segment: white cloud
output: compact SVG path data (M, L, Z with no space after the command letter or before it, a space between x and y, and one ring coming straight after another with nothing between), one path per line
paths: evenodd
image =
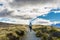
M44 19L40 18L41 19L38 18L36 19L32 21L31 21L33 25L49 25L56 24L60 23L60 21L54 21L52 22L49 20Z
M15 7L13 11L15 11L10 15L14 16L18 15L16 16L23 16L31 18L29 17L33 18L41 15L47 14L51 9L49 8L45 9L45 7L53 7L51 5L47 6L49 5L40 5L42 6L38 5L37 6L29 5L31 6L28 5L21 7L19 9L17 8L16 10ZM17 11L18 9L19 11L20 12Z
M60 13L60 11L54 11L54 13Z
M60 21L54 21L53 24L56 24L60 23Z
M41 19L37 18L36 20L32 21L32 24L39 25L51 25L53 23L49 20Z
M6 17L8 18L2 17L0 18L0 22L10 23L15 24L27 24L28 26L29 22L28 20L24 20L12 18L10 18Z
M15 5L13 5L12 8L11 5L9 4L11 2L15 3L12 0L0 0L0 2L2 2L3 3L3 6L2 7L0 7L0 15L1 15L1 10L5 14L5 13L10 13L8 15L0 17L0 18L5 17L3 19L7 18L7 19L10 19L8 21L4 20L3 21L0 19L1 20L1 22L16 23L16 24L29 24L29 22L32 19L38 16L37 16L44 15L44 14L48 14L49 11L53 8L57 7L55 3L49 3L49 4L36 4L36 5L30 5L30 4L27 4L22 6L20 5L20 6L15 8ZM37 24L41 24L42 23L42 24L45 24L46 25L48 24L49 25L53 24L49 20L39 19L35 21L34 24L37 22ZM5 12L3 10L7 9L8 12ZM16 6L18 6L17 4ZM13 22L13 20L15 21ZM43 23L42 23L43 20ZM41 23L38 22L41 22ZM13 7L14 7L14 8ZM12 11L12 12L11 11ZM11 12L11 13L10 12Z

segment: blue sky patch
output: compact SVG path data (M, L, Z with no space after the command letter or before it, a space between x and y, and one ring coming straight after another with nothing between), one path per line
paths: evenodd
M37 18L48 19L46 20L55 21L60 21L60 12L57 13L53 12L58 10L60 9L53 10L53 8L49 13L44 16L42 15L43 16L38 16Z

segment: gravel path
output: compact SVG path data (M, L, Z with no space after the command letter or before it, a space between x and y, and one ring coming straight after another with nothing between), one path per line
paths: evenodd
M35 33L32 29L31 33L29 29L25 37L24 36L24 40L40 40L40 38L37 38L35 35Z

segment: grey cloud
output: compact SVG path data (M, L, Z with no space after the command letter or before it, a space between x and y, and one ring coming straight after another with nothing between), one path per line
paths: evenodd
M14 11L8 11L8 9L5 9L0 12L0 17L7 17L16 18L26 20L33 19L30 17L26 17L29 15L20 15L22 16L15 15L17 16L12 15Z
M13 11L9 11L6 9L2 10L0 13L0 17L4 17L9 16L12 12Z
M49 22L43 21L39 21L36 23L47 23Z
M56 0L13 0L14 1L9 3L11 7L19 7L24 5L27 5L27 4L30 5L31 4L31 5L36 5L36 4L39 4L42 3L42 4L45 4L45 3L53 3L56 2ZM58 1L58 0L57 1Z
M38 3L38 2L43 2L46 3L46 2L53 2L57 0L14 0L13 2L18 2L19 3L19 2ZM57 1L58 1L58 0Z
M24 20L26 20L33 19L31 17L21 16L12 16L10 17L22 19ZM28 16L28 15L27 14L27 16Z

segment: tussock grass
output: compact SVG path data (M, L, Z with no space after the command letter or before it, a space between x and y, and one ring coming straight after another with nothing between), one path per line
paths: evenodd
M15 40L17 40L18 37L19 39L19 40L24 36L23 35L25 35L27 29L26 25L10 25L10 24L6 26L5 25L1 26L3 25L0 25L0 40L11 40L15 38L17 39ZM6 35L11 34L11 37L14 37L10 39L11 38ZM18 35L19 32L20 34L20 35ZM21 34L23 36L21 36L20 36ZM18 33L15 32L17 31ZM24 33L22 34L20 33ZM4 26L4 27L3 28L3 26Z
M41 38L41 40L60 40L60 29L55 27L51 26L40 25L36 25L36 27L34 24L33 29L36 33L36 36Z

